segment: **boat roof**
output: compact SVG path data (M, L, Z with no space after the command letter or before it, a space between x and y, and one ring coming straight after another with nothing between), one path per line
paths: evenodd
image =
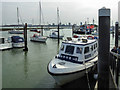
M66 44L78 45L82 45L82 46L91 44L96 42L96 39L92 39L82 38L73 38L70 40L65 40L61 43Z

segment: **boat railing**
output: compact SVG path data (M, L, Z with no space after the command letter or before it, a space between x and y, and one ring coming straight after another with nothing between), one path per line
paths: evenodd
M118 87L119 85L119 81L120 71L119 67L120 69L120 54L114 52L110 52L110 59L109 57L110 61L110 71L112 72L113 78L114 80Z
M120 58L120 54L114 52L110 52L111 54L117 58Z

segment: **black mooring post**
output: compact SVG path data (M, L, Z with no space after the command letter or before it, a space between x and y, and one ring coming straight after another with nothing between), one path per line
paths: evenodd
M23 51L28 51L27 42L27 23L25 23L24 30L24 37L25 49L24 47Z
M58 45L60 41L59 38L59 23L58 25Z
M118 49L118 33L119 23L117 21L115 24L115 45ZM119 75L119 60L118 57L115 65L117 67L115 68L116 72L115 75L116 73L116 83L118 87L118 83L119 79L118 81L119 77L118 79Z
M110 50L109 52L110 48L110 9L106 9L104 6L103 8L99 9L99 39L98 44L99 42L98 55L98 90L102 90L102 88L104 88L108 89L109 87L109 54Z
M120 60L119 62L120 59L117 59L116 72L116 83L118 87L119 85L119 68Z
M43 25L41 25L41 36L43 36Z
M118 47L118 30L119 26L117 21L115 24L115 46Z

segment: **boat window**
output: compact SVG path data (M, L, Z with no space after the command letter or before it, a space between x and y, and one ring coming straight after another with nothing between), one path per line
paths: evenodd
M82 54L82 48L81 47L77 47L76 53Z
M96 44L96 49L97 47L97 42Z
M91 49L92 52L94 48L92 44Z
M0 38L0 44L1 44L5 43L4 38Z
M89 47L85 47L84 53L88 53L89 51Z
M74 46L66 46L66 48L65 53L69 54L73 54L74 50Z
M62 52L64 49L64 45L62 45L61 48Z
M94 43L94 48L95 50L96 46Z

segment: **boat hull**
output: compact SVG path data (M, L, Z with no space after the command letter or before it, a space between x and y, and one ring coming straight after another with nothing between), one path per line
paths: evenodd
M48 73L54 78L57 84L61 86L66 84L70 82L80 78L84 76L86 73L87 72L88 73L89 72L93 72L91 71L95 70L95 68L97 65L97 60L96 62L97 58L97 56L91 64L90 63L86 64L89 66L86 66L86 69L84 65L83 65L79 67L79 65L76 66L78 67L76 67L74 63L73 66L75 66L76 68L75 67L73 71L73 68L69 69L71 68L67 69L65 67L62 71L62 68L61 71L59 67L57 71L57 68L55 68L54 69L54 64L50 62L48 65L48 69L47 67L48 71ZM58 66L56 62L56 67ZM52 64L53 66L51 66ZM65 72L66 71L68 72Z
M23 34L25 32L21 31L10 31L7 33L12 34Z
M11 44L13 45L13 48L23 48L24 46L24 42L20 42L22 43L15 43Z
M86 69L79 71L67 74L61 75L53 75L53 77L57 83L57 84L61 86L66 84L70 82L80 78L84 76L85 76L86 73ZM88 69L87 70L88 72L91 71L92 67Z
M49 38L58 39L58 36L51 36L50 34ZM65 36L59 36L59 39L61 39Z
M42 38L30 37L30 41L37 42L41 42L45 43L47 39L48 38Z
M12 43L7 43L5 44L0 44L0 51L11 49L13 48L12 45Z

